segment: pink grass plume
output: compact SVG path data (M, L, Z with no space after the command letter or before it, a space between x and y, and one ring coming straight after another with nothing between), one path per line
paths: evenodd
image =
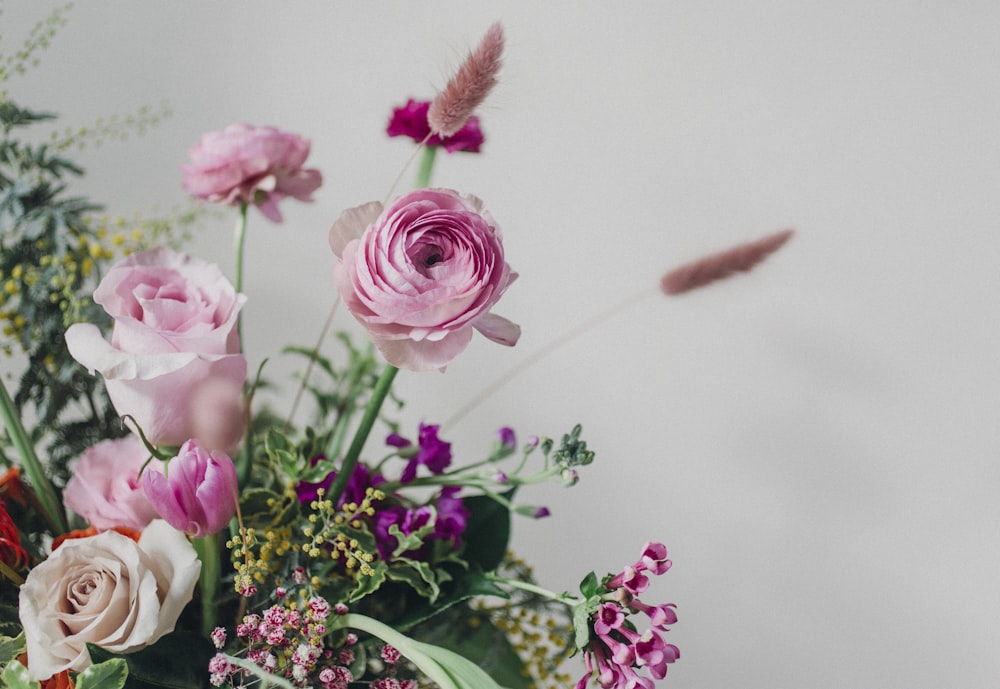
M497 83L497 75L502 64L501 60L504 44L504 35L502 25L498 22L491 25L478 45L468 56L444 88L435 98L431 104L427 116L432 132L443 138L452 136L460 130Z
M737 272L749 271L786 243L795 232L791 229L787 229L766 236L693 261L668 272L661 279L661 290L666 294L672 296L682 294L726 278Z

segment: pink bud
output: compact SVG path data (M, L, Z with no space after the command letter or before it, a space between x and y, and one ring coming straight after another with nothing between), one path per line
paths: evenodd
M151 471L143 471L142 486L147 498L163 519L176 528L194 537L202 537L216 533L226 526L236 512L237 484L235 468L229 456L219 452L210 452L201 447L197 440L189 440L182 445L178 454L167 463L166 475Z

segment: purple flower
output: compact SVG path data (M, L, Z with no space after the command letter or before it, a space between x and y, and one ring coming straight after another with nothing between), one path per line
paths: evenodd
M359 463L355 468L338 502L338 507L348 502L360 503L364 499L367 488L376 486L386 481L381 474L373 473L366 465ZM306 504L318 498L318 489L327 491L333 483L337 475L337 471L331 471L320 481L315 483L300 481L296 486L296 493L300 504ZM319 461L325 460L325 455L318 455L312 459L311 465L315 466Z
M427 467L433 474L440 474L451 464L451 444L438 438L439 425L430 425L421 423L419 427L418 444L419 449L410 458L399 479L401 483L409 483L415 479L418 467L422 465ZM388 445L402 448L410 446L411 442L394 433L385 440Z
M443 139L435 134L427 138L431 131L427 116L431 101L419 101L410 98L405 105L394 108L385 132L391 137L407 136L419 143L426 140L426 146L442 146L449 154L456 151L479 152L484 138L479 126L478 117L470 117L462 128L453 135Z
M508 450L512 451L516 449L517 443L515 431L511 428L506 426L501 428L497 431L497 438L501 445Z
M466 528L470 512L465 508L463 500L455 495L462 489L458 486L450 486L442 489L441 493L435 504L438 512L433 537L438 540L449 541L455 547L461 546L461 537Z
M201 447L196 440L189 440L182 445L178 454L168 462L165 475L155 471L143 471L142 486L147 498L163 519L176 528L196 538L218 533L235 514L238 494L236 472L232 460L222 452L210 452Z
M397 538L389 533L390 526L396 525L404 535L410 535L429 523L432 511L428 504L415 508L407 508L399 504L381 506L376 513L374 532L381 559L388 559L398 544ZM433 530L426 540L438 540L448 542L454 547L461 546L461 537L465 530L469 516L462 499L455 496L461 487L444 487L434 503L437 515ZM418 551L408 555L419 555Z

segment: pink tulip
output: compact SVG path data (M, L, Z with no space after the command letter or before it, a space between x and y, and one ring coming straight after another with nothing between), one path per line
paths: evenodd
M195 440L189 440L182 445L178 454L169 461L166 470L166 475L150 471L143 472L142 486L147 498L163 519L176 528L194 537L202 537L216 533L226 526L236 512L237 482L235 468L229 456L219 452L208 452Z

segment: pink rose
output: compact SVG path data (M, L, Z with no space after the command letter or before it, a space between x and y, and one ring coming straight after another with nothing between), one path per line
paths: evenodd
M235 396L246 377L247 363L240 350L236 327L238 314L245 301L216 266L162 247L132 255L109 270L93 295L115 321L110 343L103 338L94 324L73 324L65 333L70 354L89 370L101 372L112 402L120 415L132 415L152 443L179 445L193 436L190 401L197 390L211 381L229 382Z
M150 455L137 436L132 435L121 439L103 441L85 451L73 468L73 472L63 492L63 499L66 506L84 518L97 529L104 530L119 527L142 530L159 515L144 495L139 479L139 474ZM159 470L158 462L150 462L144 471L154 472Z
M128 653L142 649L173 630L180 613L191 599L200 571L200 563L194 549L185 536L161 520L154 520L144 531L138 543L114 531L106 531L95 536L65 541L50 557L31 570L20 590L18 611L25 635L29 671L33 679L45 679L65 669L82 671L91 664L86 644L91 643L113 653Z
M182 166L184 188L198 199L230 205L255 204L267 218L280 223L282 218L276 203L287 195L302 201L312 201L311 194L323 183L319 170L302 168L310 150L310 142L298 136L269 127L256 127L245 124L234 124L219 132L210 132L203 135L198 143L189 150L191 164Z
M142 486L147 498L161 516L174 527L194 537L199 538L216 533L226 526L235 514L238 491L236 471L231 458L220 452L210 452L201 447L194 439L182 444L178 454L169 461L165 475L158 472L145 472L142 478Z
M330 245L340 259L334 267L335 284L348 309L366 330L390 364L415 371L442 369L464 350L471 340L473 327L493 341L512 347L520 337L520 327L490 311L517 276L505 261L500 229L479 199L446 189L423 189L404 194L383 210L382 203L374 202L345 211L330 229Z

